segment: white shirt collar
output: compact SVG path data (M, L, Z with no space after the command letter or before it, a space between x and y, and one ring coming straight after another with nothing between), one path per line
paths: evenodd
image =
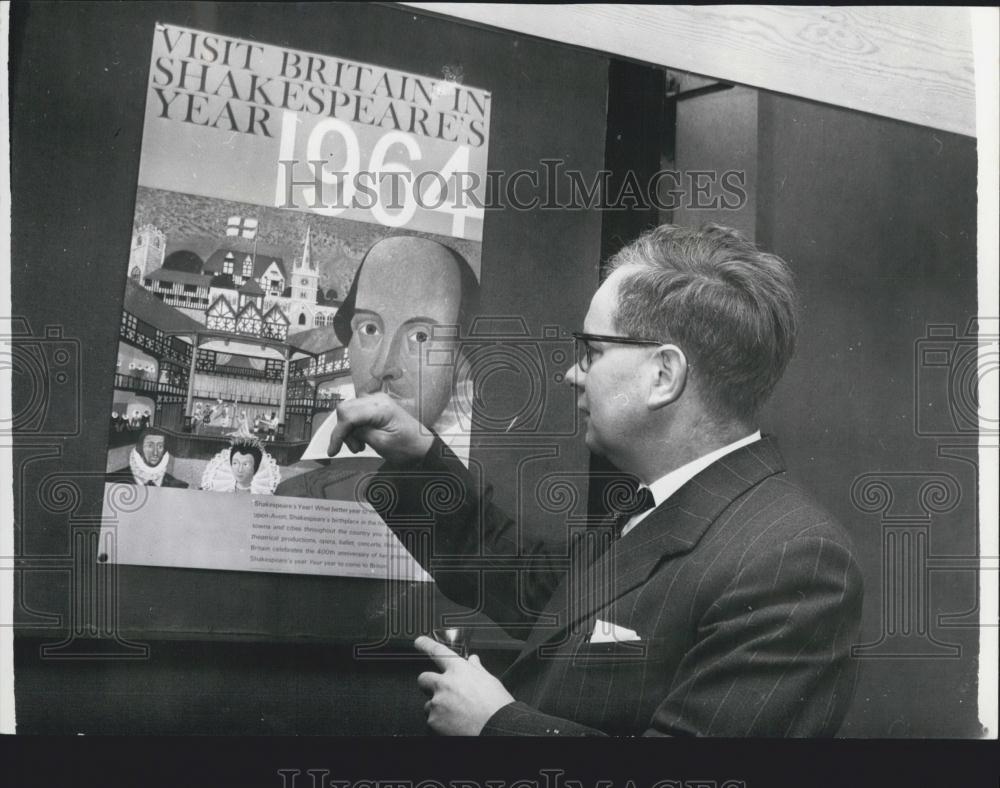
M703 470L726 455L761 439L761 434L759 430L747 436L688 463L670 472L649 484L648 488L652 494L657 508L684 485ZM622 530L623 536L654 510L648 510L632 517ZM640 485L641 488L647 485Z
M151 467L147 464L137 448L133 448L129 456L130 469L137 484L144 485L151 483L158 487L162 486L170 458L169 453L165 451L159 463L155 466Z

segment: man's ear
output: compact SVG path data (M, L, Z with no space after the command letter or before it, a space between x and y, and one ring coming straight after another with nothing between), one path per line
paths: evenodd
M686 385L689 369L686 357L682 350L673 344L666 344L658 348L653 359L653 368L652 373L654 377L648 400L649 407L655 410L677 401L683 393Z

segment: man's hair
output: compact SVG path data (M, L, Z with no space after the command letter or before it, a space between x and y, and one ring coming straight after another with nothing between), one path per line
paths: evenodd
M609 260L610 271L633 265L638 268L621 279L614 322L616 330L629 337L655 339L678 344L688 357L692 375L708 411L715 417L748 421L754 419L783 373L794 351L796 329L794 281L790 269L780 257L763 252L734 230L709 223L699 230L665 224L648 231Z
M461 290L460 305L457 319L461 338L468 336L469 327L478 310L479 292L479 283L472 269L464 257L449 247L438 244L450 253L459 271ZM381 241L369 248L356 271L352 283L343 303L334 316L333 324L336 336L344 347L348 346L353 334L351 323L355 312L358 286L363 266L368 257ZM405 271L400 274L405 276Z
M236 440L230 448L229 457L231 465L233 457L237 454L249 455L253 457L254 463L254 470L255 474L259 470L263 455L262 449L254 438L253 440Z
M150 426L141 430L137 437L136 444L136 448L142 453L143 444L146 437L153 436L162 436L164 439L164 446L166 450L167 435L165 431L155 426Z

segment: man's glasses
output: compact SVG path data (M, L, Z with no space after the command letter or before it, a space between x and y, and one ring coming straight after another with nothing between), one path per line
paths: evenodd
M576 345L576 358L577 364L582 372L586 372L591 367L593 350L589 342L603 342L617 344L651 346L666 344L662 340L657 340L617 336L592 334L577 332L572 332Z

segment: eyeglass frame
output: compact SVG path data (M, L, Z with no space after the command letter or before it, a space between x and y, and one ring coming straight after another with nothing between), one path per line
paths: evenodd
M591 334L583 332L571 332L575 341L583 343L584 351L582 355L577 353L577 364L582 372L587 372L592 364L590 341L642 346L658 346L672 343L657 340L610 335ZM580 362L586 359L585 365Z

